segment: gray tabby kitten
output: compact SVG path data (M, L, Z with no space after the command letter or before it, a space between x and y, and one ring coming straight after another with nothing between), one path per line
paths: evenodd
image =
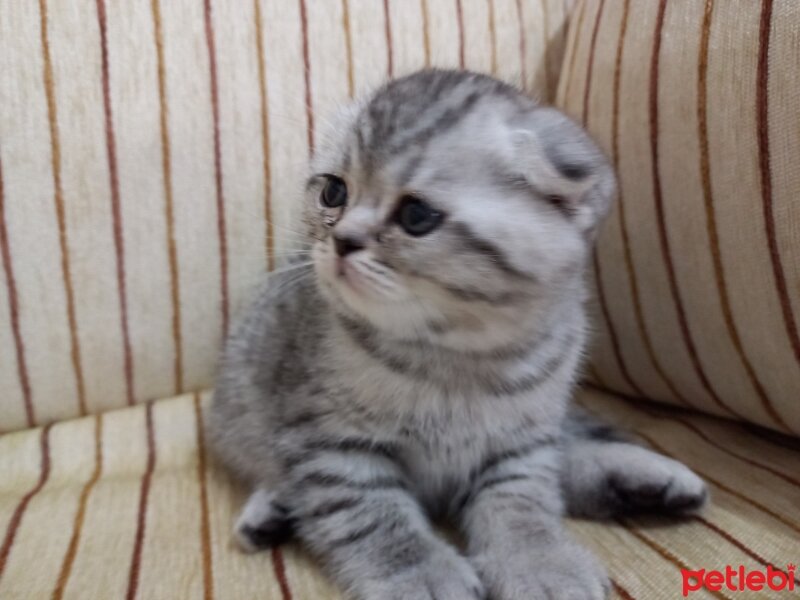
M230 337L223 358L209 426L219 458L254 489L234 529L245 549L267 547L294 535L353 597L360 600L468 600L593 599L605 597L609 582L597 560L563 531L562 514L603 517L640 511L687 513L700 509L706 498L705 484L685 466L610 435L607 428L570 413L568 406L588 337L586 270L597 229L607 212L616 187L612 170L598 148L578 126L554 109L540 107L517 90L492 78L468 72L426 70L392 82L343 113L314 158L304 195L312 261L275 275ZM464 536L464 555L435 533L430 522L446 518Z

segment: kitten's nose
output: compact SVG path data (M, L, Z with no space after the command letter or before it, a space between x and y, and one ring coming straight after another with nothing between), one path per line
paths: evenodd
M343 257L353 252L363 249L364 245L360 240L349 237L339 237L334 235L334 243L336 251L339 256Z

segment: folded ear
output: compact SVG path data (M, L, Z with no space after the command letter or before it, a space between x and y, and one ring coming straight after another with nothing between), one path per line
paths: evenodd
M616 192L616 178L610 163L598 146L581 127L558 110L551 108L536 108L528 113L519 123L515 124L514 139L515 150L523 173L533 188L540 191L545 200L556 206L588 236L593 240L599 226L607 215Z

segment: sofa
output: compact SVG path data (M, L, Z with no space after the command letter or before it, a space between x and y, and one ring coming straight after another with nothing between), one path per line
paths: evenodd
M591 271L595 336L576 403L627 430L644 445L687 463L710 484L711 504L702 514L677 521L632 516L603 523L569 520L568 527L606 563L617 599L790 597L800 578L790 564L800 561L800 72L797 68L800 6L792 0L239 0L29 0L0 7L0 598L76 598L334 600L341 595L295 544L248 556L232 544L231 525L245 493L214 463L204 433L216 357L226 331L258 280L287 257L298 230L296 198L320 128L334 107L388 79L426 66L465 67L511 81L585 125L612 159L619 175L619 199L600 236ZM720 583L710 575L731 566L738 574L778 572L773 588L758 579Z

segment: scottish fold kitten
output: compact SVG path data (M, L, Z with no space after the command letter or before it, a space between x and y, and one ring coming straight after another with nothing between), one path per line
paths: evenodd
M273 276L228 339L218 378L209 429L219 458L253 489L234 530L244 548L258 550L294 536L316 557L354 600L464 600L597 599L605 597L609 581L596 559L563 530L563 513L601 518L641 510L683 514L698 510L707 499L704 483L683 465L622 440L568 407L588 338L586 270L596 233L611 204L616 182L607 160L581 128L555 109L542 107L516 89L487 76L466 72L426 70L391 82L343 112L314 157L305 189L304 212L311 258ZM463 553L435 533L430 523L440 518L452 524L464 538Z

